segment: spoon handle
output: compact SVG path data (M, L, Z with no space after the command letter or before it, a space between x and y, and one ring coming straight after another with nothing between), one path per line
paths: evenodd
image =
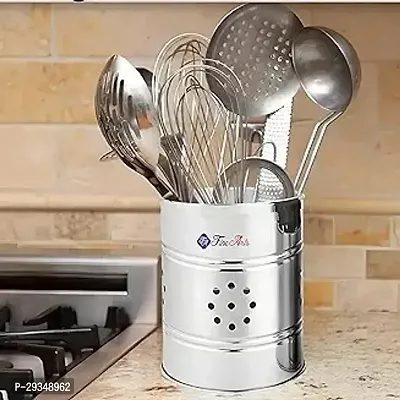
M117 154L125 166L139 174L145 178L156 190L160 195L162 197L172 201L179 201L178 197L168 188L166 183L163 175L160 170L157 174L150 169L145 166L138 160L134 162L130 162L124 157L123 153ZM160 174L160 177L156 176Z
M309 140L294 182L294 186L297 193L298 194L302 193L314 163L321 144L327 127L343 114L345 110L337 112L336 111L329 114L322 120L315 125L313 131Z
M170 201L178 202L180 201L177 196L168 189L165 185L155 174L148 170L146 175L141 174L148 180L148 181L157 191L160 194L162 198L167 199Z
M147 168L143 167L143 169L139 164L135 164L135 171L142 175L157 191L161 197L167 199L171 201L180 201L175 194L171 192L171 191L164 182L167 180L161 179L157 176L158 174ZM163 179L163 177L161 170L159 173Z

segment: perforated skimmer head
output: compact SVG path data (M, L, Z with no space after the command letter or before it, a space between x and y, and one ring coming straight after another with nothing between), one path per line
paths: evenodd
M245 91L248 117L258 117L267 115L277 110L287 103L299 91L300 85L291 62L291 47L293 38L304 26L297 16L286 6L279 4L245 4L234 9L221 20L211 38L207 51L206 58L220 61L232 69L240 79ZM218 95L218 87L213 86L210 81L210 88Z
M264 202L278 200L293 197L295 193L293 184L289 176L280 166L273 162L260 157L248 157L242 162L237 161L229 165L224 171L224 176L226 183L226 188L224 192L226 196L223 200L225 204L232 203L232 190L237 185L239 173L239 180L244 180L241 183L245 191L244 202ZM268 185L269 182L274 182L274 185ZM262 174L264 180L259 179ZM262 197L258 194L262 191Z

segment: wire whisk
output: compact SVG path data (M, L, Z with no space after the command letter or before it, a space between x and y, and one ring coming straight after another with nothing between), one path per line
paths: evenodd
M154 67L152 87L153 100L157 105L159 92L162 86L167 80L172 75L181 68L187 65L194 64L204 59L208 47L209 41L206 37L195 33L184 33L174 37L167 42L162 48L156 59Z
M209 42L207 38L199 34L193 33L185 33L174 37L167 42L162 48L156 59L152 83L152 94L154 103L157 104L160 89L170 76L184 66L192 64L202 60L206 52ZM176 172L179 189L179 193L182 201L189 202L189 188L183 174ZM169 140L169 146L174 145L177 152L181 152L182 148L182 140ZM174 169L179 171L175 164Z
M231 187L224 172L227 166L242 159L244 154L244 132L247 120L242 97L244 93L239 81L235 82L226 72L228 67L222 64L217 66L209 63L198 62L183 66L170 77L160 89L157 106L162 132L166 139L174 141L177 135L183 137L181 152L174 151L178 146L171 145L168 157L176 163L183 172L187 185L190 189L195 201L210 204L222 204L227 197L226 193ZM234 203L243 202L243 189L240 174L238 174L238 181L234 188ZM207 86L210 81L221 88L219 93L224 93L224 102ZM225 105L229 99L229 110L235 110L235 113L230 112Z

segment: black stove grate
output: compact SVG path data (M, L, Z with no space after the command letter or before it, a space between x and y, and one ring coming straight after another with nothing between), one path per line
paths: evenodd
M0 308L0 352L9 351L36 356L42 361L46 382L55 382L131 324L129 316L123 307L112 306L108 307L104 327L93 326L83 327L78 325L77 313L72 307L64 305L53 306L33 318L23 322L25 328L20 330L7 330L7 326L11 322L12 314L10 307L6 305ZM6 391L10 400L32 400L40 393L33 394L15 390L15 383L23 384L34 381L34 374L32 370L15 369L11 362L0 360L0 390ZM66 366L65 355L68 351L72 356L72 362ZM46 328L37 330L33 327L45 324ZM33 328L25 330L28 326Z

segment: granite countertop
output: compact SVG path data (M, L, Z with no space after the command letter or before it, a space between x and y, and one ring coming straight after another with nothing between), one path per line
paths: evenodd
M388 313L346 314L318 311L310 311L305 314L305 354L307 366L306 372L296 379L283 385L257 392L231 395L219 394L180 387L160 377L161 335L160 329L150 336L73 399L76 400L121 400L125 399L156 400L205 400L229 398L255 400L381 400L400 399L400 314Z

